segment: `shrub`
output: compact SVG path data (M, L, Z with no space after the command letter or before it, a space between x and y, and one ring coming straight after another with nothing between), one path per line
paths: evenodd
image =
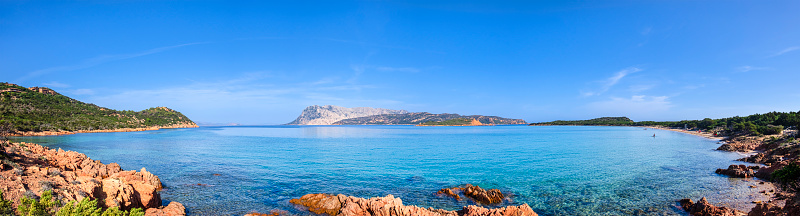
M134 208L129 211L123 211L115 207L109 208L104 211L98 206L97 201L87 198L85 198L79 202L71 201L59 210L55 215L58 216L84 215L89 216L144 216L144 212L139 208Z
M49 181L40 181L39 183L42 189L40 190L45 191L49 191L53 189L53 182Z
M51 176L60 176L61 174L60 170L56 169L50 169L48 174Z
M772 179L776 181L781 184L781 185L785 190L793 192L797 192L800 187L800 165L793 163L791 163L778 170L774 171L771 175Z
M1 189L0 191L0 215L14 215L15 213L14 209L12 207L12 202L10 201L5 199L3 195L3 191Z
M52 191L48 190L48 191L43 192L41 197L38 201L33 198L29 198L27 195L21 198L20 199L20 204L17 209L17 213L21 216L49 216L55 214L56 209L61 206L60 200L54 199L52 195Z

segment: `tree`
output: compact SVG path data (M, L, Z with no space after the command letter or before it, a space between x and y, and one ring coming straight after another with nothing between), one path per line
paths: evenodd
M0 120L0 143L3 144L7 143L8 141L8 137L12 135L13 135L14 131L13 126L11 123L4 120Z

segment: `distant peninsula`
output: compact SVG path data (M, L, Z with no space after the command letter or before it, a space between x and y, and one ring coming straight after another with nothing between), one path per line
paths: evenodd
M288 123L291 125L418 125L427 122L442 122L455 119L470 119L478 121L483 125L512 124L527 124L523 119L513 119L494 116L473 115L467 116L446 113L442 114L434 114L426 112L409 112L405 110L396 110L377 108L362 107L354 108L346 108L332 105L320 106L315 105L307 107L295 121Z
M560 120L548 122L534 123L529 124L535 126L558 125L585 125L608 126L617 126L632 125L636 123L628 117L602 117L588 120L572 120L570 121Z
M13 135L19 136L58 135L77 133L104 132L115 132L153 130L164 128L187 128L198 127L194 122L180 112L164 107L155 107L140 111L122 111L106 108L72 99L46 87L34 87L26 88L12 83L0 83L0 115L2 119L1 124Z
M489 126L493 124L484 124L479 121L475 119L463 118L456 118L458 119L453 119L442 121L430 121L421 123L415 126Z

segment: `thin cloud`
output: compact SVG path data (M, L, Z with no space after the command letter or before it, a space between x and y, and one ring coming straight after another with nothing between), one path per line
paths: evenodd
M608 100L591 103L588 106L592 112L595 112L599 115L610 116L627 116L633 118L651 118L656 117L666 111L670 110L674 106L669 100L670 97L666 96L657 96L635 95L627 98L612 97Z
M742 67L738 67L735 69L739 72L760 71L763 70L767 70L771 69L767 67L763 67L745 66L740 66Z
M602 84L601 88L597 91L582 92L581 94L584 96L592 96L599 95L607 91L612 87L618 83L621 79L630 74L635 73L641 71L641 69L635 67L631 67L619 71L612 76L604 80L600 81Z
M70 85L62 83L55 81L46 83L41 84L45 87L58 88L66 88L70 87Z
M376 70L380 71L389 72L401 72L416 73L420 71L419 69L411 67L376 67Z
M652 31L652 27L649 27L645 28L641 31L640 32L641 35L649 35Z
M187 46L208 43L206 42L202 42L198 43L190 43L171 46L163 47L147 50L142 52L126 54L108 55L103 55L92 58L86 59L79 63L74 65L69 65L52 67L33 71L22 77L16 80L17 83L49 73L69 71L79 70L96 66L104 63L121 60L139 57L153 54L158 53L177 48Z
M95 93L95 91L91 89L78 89L74 90L69 90L68 92L73 95L94 95Z
M767 56L767 58L770 58L779 56L796 50L800 49L800 46L792 46L794 47L789 47L774 54Z

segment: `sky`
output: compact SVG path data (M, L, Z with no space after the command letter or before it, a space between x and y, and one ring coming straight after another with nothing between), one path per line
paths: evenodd
M327 104L348 107L376 107L421 112L490 115L523 119L529 122L586 119L605 116L626 116L636 121L718 118L776 111L799 111L800 103L800 1L289 1L0 1L0 81L26 86L45 86L78 100L114 109L137 110L166 105L201 123L235 123L251 125L283 124L294 120L306 106Z

